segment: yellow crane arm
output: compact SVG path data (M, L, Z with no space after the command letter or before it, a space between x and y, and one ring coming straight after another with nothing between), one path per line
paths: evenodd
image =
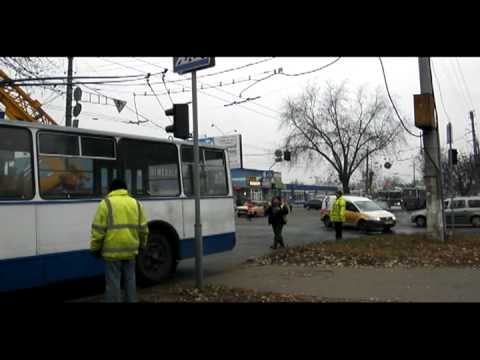
M40 178L40 187L42 192L48 192L62 185L68 189L72 190L77 188L79 183L86 177L85 170L78 166L70 165L67 169L64 159L45 157L40 159L40 169L52 173L48 175L42 175Z
M39 101L33 99L20 87L17 85L5 84L0 87L0 100L6 107L5 113L6 113L7 118L32 122L39 122L52 125L57 125L57 123L42 109ZM4 71L0 70L0 80L11 80Z

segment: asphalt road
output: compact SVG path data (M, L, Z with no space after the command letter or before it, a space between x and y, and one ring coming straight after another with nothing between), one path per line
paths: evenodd
M224 271L230 267L240 264L246 261L250 258L265 255L271 252L270 246L273 244L273 232L271 226L268 225L266 218L260 217L254 218L250 222L246 217L237 218L236 224L237 242L233 251L226 253L211 255L204 258L204 264L205 276L212 275ZM316 242L333 241L335 238L335 233L333 229L327 229L320 220L320 214L318 210L307 210L303 208L294 208L292 213L288 217L288 223L284 228L283 235L286 246L293 246ZM193 259L182 262L179 266L177 272L177 278L193 277L195 274L195 263ZM410 226L403 220L401 226L397 227L396 231L408 232L411 231L416 232L425 230ZM355 229L345 229L343 235L345 239L355 238L364 235Z
M270 247L273 243L273 231L267 223L267 219L262 217L255 218L250 221L243 217L237 220L237 243L233 251L226 253L211 255L203 259L205 276L213 275L240 264L252 257L256 257L268 254L272 251ZM334 241L335 233L333 229L327 229L320 220L320 214L318 210L307 210L303 208L294 208L288 219L288 223L284 228L283 235L286 246L292 246L317 242ZM424 233L426 229L417 227L410 222L410 214L404 211L392 211L397 219L397 224L393 229L392 233L403 234ZM189 277L194 279L195 273L195 263L193 259L182 262L179 266L176 277L180 279ZM366 235L353 228L346 228L343 232L343 239L357 238ZM475 232L480 230L469 227L464 227L456 231L463 232Z
M244 218L237 218L237 240L236 247L230 252L212 255L204 257L204 277L224 272L243 263L250 258L264 255L271 252L270 246L273 242L273 231L267 223L267 218L253 218L251 222ZM0 303L25 302L60 302L99 294L103 293L103 278L95 278L55 285L33 290L28 290L7 294L0 294ZM284 240L287 246L292 246L315 242L333 241L335 237L334 230L326 229L320 221L318 210L308 210L301 208L294 208L284 229ZM412 233L425 232L425 229L418 228L409 222L410 218L407 212L395 212L397 219L397 225L394 229L394 233ZM193 259L180 262L175 280L195 279L195 261ZM344 229L344 239L356 238L364 235L355 229ZM479 231L478 229L464 228L457 231L468 232Z

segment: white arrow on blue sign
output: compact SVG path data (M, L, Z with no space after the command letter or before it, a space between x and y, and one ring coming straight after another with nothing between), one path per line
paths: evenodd
M194 71L211 67L215 65L215 57L173 57L173 64L174 72L177 73L182 74Z

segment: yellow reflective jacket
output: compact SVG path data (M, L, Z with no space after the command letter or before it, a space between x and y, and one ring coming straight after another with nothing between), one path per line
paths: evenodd
M332 222L345 222L345 216L346 202L342 195L341 197L337 198L334 203L330 212L330 218Z
M146 246L148 235L148 228L145 213L142 205L135 199L130 197L127 190L116 190L109 193L106 198L101 201L96 212L92 225L91 234L90 251L95 252L100 251L105 260L126 260L134 258L138 253L139 246Z

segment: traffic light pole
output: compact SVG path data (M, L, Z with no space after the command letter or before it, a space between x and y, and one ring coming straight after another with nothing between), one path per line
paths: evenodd
M193 71L191 76L192 82L192 99L193 121L193 134L194 146L193 150L194 160L194 166L193 170L194 184L195 210L195 258L196 280L196 286L199 290L203 288L203 252L202 229L200 207L200 192L199 159L198 123L197 90L196 71Z

